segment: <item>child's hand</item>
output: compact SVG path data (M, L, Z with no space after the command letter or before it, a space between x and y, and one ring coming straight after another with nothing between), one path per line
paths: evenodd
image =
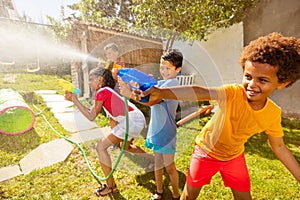
M123 81L122 81L121 77L118 77L119 87L120 93L121 95L133 100L138 101L141 99L139 96L141 94L141 90L139 90L139 84L135 82L130 82L130 85Z
M127 97L127 98L131 98L132 94L131 96L132 92L129 85L125 83L126 84L120 84L119 86L119 90L121 95Z
M65 100L67 100L73 102L73 96L76 96L74 94L68 91L65 91L65 96L64 94Z
M133 90L140 90L140 87L139 83L132 81L130 81L130 88Z
M132 91L131 91L130 87L126 82L122 81L122 80L118 75L119 90L121 95L124 96L128 98L132 97L131 96Z

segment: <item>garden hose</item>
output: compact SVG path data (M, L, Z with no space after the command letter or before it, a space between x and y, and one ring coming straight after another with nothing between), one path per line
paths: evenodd
M80 150L81 151L89 170L94 177L100 185L102 185L101 181L105 181L110 178L116 169L120 161L125 149L128 137L129 127L128 105L128 100L126 97L122 97L124 98L125 112L126 125L124 141L122 146L121 151L117 159L115 164L109 174L105 177L101 177L98 175L96 173L92 168L90 164L86 154L83 148L78 142L74 141L67 137L66 137L57 131L55 129L50 123L44 115L43 115L41 110L33 104L34 107L38 110L39 110L39 113L35 114L36 116L41 115L46 123L47 123L54 133L55 133L60 137L71 143L75 144Z

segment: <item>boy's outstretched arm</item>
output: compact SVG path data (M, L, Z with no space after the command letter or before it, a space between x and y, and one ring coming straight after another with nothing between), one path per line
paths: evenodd
M217 99L217 94L216 90L207 88L205 87L193 85L194 86L177 86L165 88L161 88L153 87L142 94L142 96L146 96L150 94L150 102L155 101L162 99L171 99L187 101L201 101L208 100Z
M300 184L300 166L296 159L295 158L291 153L284 143L283 138L281 137L276 137L268 135L269 142L271 146L272 150L278 158L286 167L296 179Z

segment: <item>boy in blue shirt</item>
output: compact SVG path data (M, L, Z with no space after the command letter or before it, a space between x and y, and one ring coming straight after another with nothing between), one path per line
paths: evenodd
M146 141L146 147L152 149L155 155L155 169L156 191L152 199L157 200L163 197L163 172L164 166L169 175L173 190L172 199L178 199L180 198L178 186L179 182L178 173L174 161L174 157L176 150L176 128L177 128L175 119L178 102L177 100L164 100L150 107L151 111L149 128ZM174 50L170 50L162 55L160 63L160 73L163 79L159 81L156 87L161 88L176 86L180 86L176 76L182 69L183 56L181 52ZM131 92L128 85L120 84L120 92L121 94L130 98ZM141 103L148 106L148 103Z

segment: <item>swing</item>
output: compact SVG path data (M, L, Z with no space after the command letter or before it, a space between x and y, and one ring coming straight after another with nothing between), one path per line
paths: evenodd
M13 62L6 62L0 61L0 65L11 66L15 64L14 60Z
M38 62L37 64L35 63L31 63L27 64L27 72L33 73L39 71L40 70L40 66Z

